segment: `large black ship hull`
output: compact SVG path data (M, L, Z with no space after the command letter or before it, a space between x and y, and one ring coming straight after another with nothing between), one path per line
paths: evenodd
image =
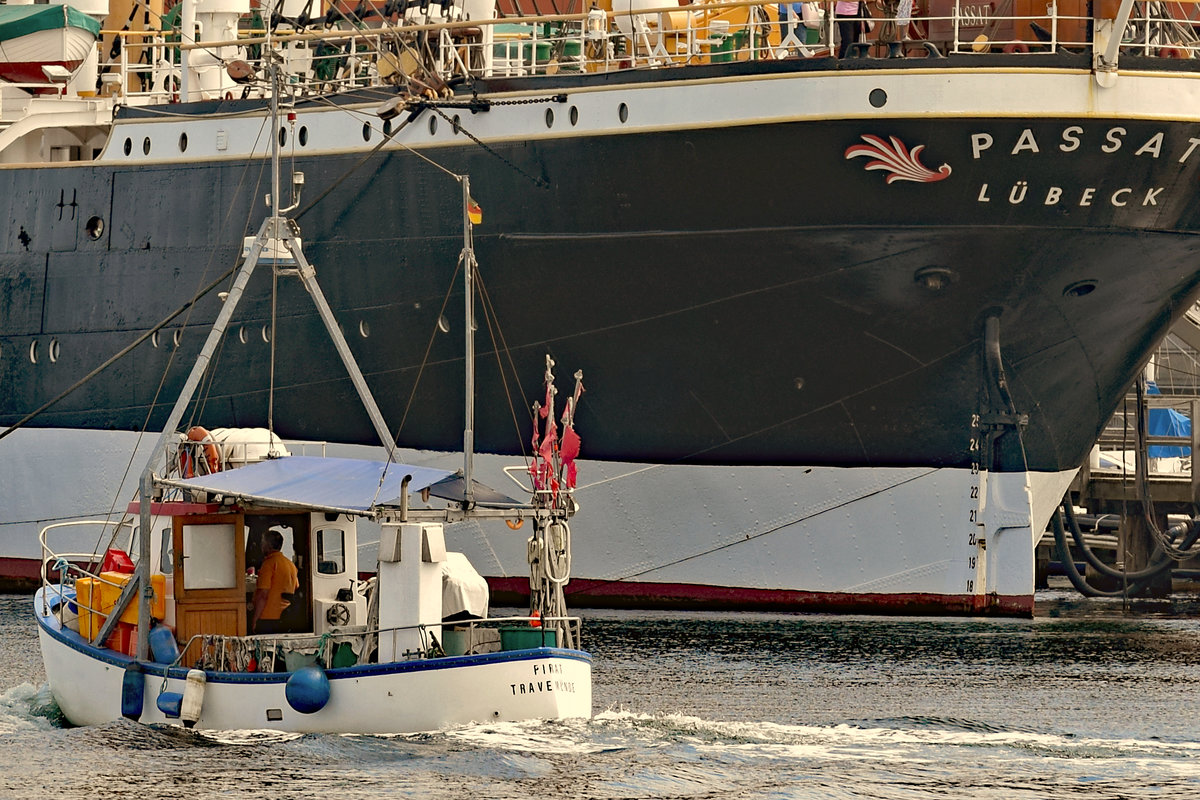
M461 192L442 169L468 174L485 217L474 236L487 305L503 338L479 325L477 448L519 454L528 435L524 407L534 398L547 352L566 373L582 367L590 390L580 417L587 457L674 463L965 467L978 460L971 429L975 415L1008 410L1024 432L1000 437L986 469L1056 471L1078 467L1139 365L1190 301L1199 283L1196 121L1109 116L953 113L801 114L634 126L642 83L614 86L611 76L578 95L517 84L543 130L474 142L461 133L416 152L393 145L371 152L379 137L315 153L286 149L287 163L307 176L298 218L306 251L388 421L406 447L454 449L461 440L462 410L451 398L461 382L462 295L454 276L462 239ZM154 148L169 150L182 130L199 142L236 103L164 119L142 113L118 123L105 158L86 166L0 169L0 198L13 221L1 258L0 424L12 424L160 321L231 266L264 214L265 158L136 158L141 130L154 130ZM138 428L159 426L221 300L214 289L157 335L32 421L37 426ZM375 439L301 286L282 280L276 341L295 355L277 366L274 418L281 435L365 443ZM260 424L267 409L271 275L260 269L210 372L196 418L211 426ZM518 111L496 105L490 111L424 110L395 141L446 134L451 112L470 133ZM839 86L846 73L762 75L761 90L786 97L784 83ZM994 318L1011 403L1003 402L985 355L987 319ZM567 121L577 103L588 114L602 102L612 117L586 131ZM524 385L508 387L518 420L506 402L498 365L511 359ZM301 107L300 122L316 129L337 112ZM895 96L906 76L865 76ZM122 137L132 130L133 159L121 156Z

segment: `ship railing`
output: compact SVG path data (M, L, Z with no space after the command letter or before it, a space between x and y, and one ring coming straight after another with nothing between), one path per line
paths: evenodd
M224 672L290 672L307 665L319 665L325 668L372 663L392 663L460 655L476 655L508 649L527 649L540 646L557 646L561 638L555 633L562 625L570 631L570 639L578 643L583 620L576 616L546 617L506 616L370 629L365 626L349 626L320 633L285 633L242 636L198 633L190 637L170 665ZM378 646L390 633L411 632L418 633L419 648L401 651L397 649L384 654Z
M452 5L449 16L409 16L374 27L349 26L317 31L277 29L269 39L293 95L304 96L404 81L430 95L445 90L441 83L455 78L534 75L828 56L838 48L840 35L835 0L809 3L803 16L790 5L758 0L718 0L681 5L655 0L616 0L616 10L466 20ZM956 0L934 0L920 13L901 17L900 0L877 0L869 4L871 29L848 48L850 57L936 56L944 53L979 54L991 53L1082 52L1091 47L1090 34L1103 20L1063 12L1055 1L1034 15L996 15L991 4ZM173 34L156 31L107 31L104 36L122 40L116 57L101 64L101 91L131 105L180 99L180 52L187 50L195 74L191 99L229 99L266 96L262 51L268 40L263 31L246 29L235 39L181 45ZM1164 57L1193 57L1200 47L1191 23L1179 9L1195 4L1138 2L1122 36L1121 52ZM240 60L247 66L235 81L226 68Z
M674 5L647 0L645 5L631 9L618 2L616 11L501 19L474 24L491 33L482 38L464 40L455 51L473 75L509 76L678 66L828 56L838 47L840 34L834 1L806 4L815 8L807 21L786 5L781 13L780 4L731 0ZM933 8L945 14L924 13L899 19L897 1L872 3L870 30L848 49L851 57L933 56L944 53L969 54L1082 52L1091 47L1090 31L1098 21L1090 17L1063 13L1054 2L1042 13L1026 15L995 15L990 4L971 4L956 0L935 1ZM1122 34L1121 52L1170 57L1188 57L1197 49L1197 38L1188 23L1180 21L1165 3L1140 3Z
M279 456L298 455L326 457L329 443L325 441L284 440L279 438L238 438L218 440L211 435L198 441L184 438L166 443L161 463L165 465L164 474L181 475L207 474L211 472L208 461L208 448L214 448L219 472Z
M59 622L65 625L70 615L77 615L80 609L103 617L107 614L99 608L79 602L73 587L80 578L88 578L120 590L125 585L102 577L103 558L100 553L107 551L104 541L114 541L123 529L132 529L128 520L75 520L55 523L43 527L39 533L39 544L41 552L40 579L42 587L42 613L48 613L53 609ZM50 544L53 535L64 533L67 529L98 528L97 548L91 552L73 552L56 550ZM101 597L101 592L93 592L92 598Z
M265 32L252 30L237 40L180 45L177 35L160 31L103 31L101 35L121 37L123 43L116 58L100 62L101 93L131 106L183 101L180 50L193 52L191 68L196 82L188 88L190 99L225 100L268 97L262 50ZM299 96L309 96L383 84L403 66L390 43L395 34L382 29L346 29L335 29L308 36L284 31L273 37L282 75L292 94ZM249 70L235 79L228 69L233 62L243 62Z

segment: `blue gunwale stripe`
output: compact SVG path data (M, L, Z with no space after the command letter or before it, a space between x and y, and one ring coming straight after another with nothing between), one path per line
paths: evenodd
M549 658L573 660L591 664L592 658L588 652L561 648L543 647L525 650L504 651L470 656L454 656L378 664L370 664L326 669L326 675L333 680L439 670L496 663L539 660ZM168 667L152 662L139 662L134 658L90 644L74 631L64 630L53 615L41 613L40 590L35 597L35 618L42 629L58 641L94 659L123 669L133 663L140 663L146 675L185 680L189 669L185 667ZM205 670L208 683L243 684L285 684L291 672L257 673L225 672Z

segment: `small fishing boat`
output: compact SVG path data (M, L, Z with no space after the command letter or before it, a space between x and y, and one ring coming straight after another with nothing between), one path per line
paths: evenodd
M102 523L96 554L62 552L54 543L66 524L42 530L42 583L33 604L50 690L69 722L87 726L121 718L222 730L269 729L296 732L404 733L475 722L586 717L591 714L591 659L579 646L580 620L566 614L563 587L569 581L575 464L580 442L572 423L582 389L582 372L564 410L561 436L556 420L553 361L546 357L545 404L534 404L534 459L509 473L529 496L520 503L473 480L474 257L470 231L480 215L466 175L453 176L461 183L464 245L460 257L466 290L464 467L457 472L395 463L291 455L271 430L210 432L196 425L179 434L180 422L220 343L256 264L264 261L279 277L298 276L313 300L388 453L396 446L301 247L299 227L280 208L280 158L277 145L272 151L272 211L258 229L142 476L138 499L118 524ZM530 614L489 619L487 584L462 555L447 551L443 525L466 519L507 523L515 532L528 521L533 534L526 540L531 592ZM360 580L358 526L364 521L379 525L376 575ZM303 178L292 174L293 209Z
M153 557L150 571L149 658L138 656L140 609L117 610L121 600L136 594L130 547L106 547L98 563L81 554L54 552L53 538L63 525L44 530L45 580L33 603L51 692L67 719L82 726L121 718L222 730L267 729L301 732L409 733L471 722L588 717L591 709L590 657L578 648L580 620L553 611L518 617L488 618L488 586L462 555L446 551L442 522L463 516L464 486L460 473L393 463L292 455L188 479L177 474L157 480L152 520ZM246 574L246 564L260 561L263 539L273 530L285 535L285 552L300 570L299 585L280 633L253 635L247 630L256 576ZM569 553L568 522L549 507L516 503L476 484L472 516L532 520L531 558L558 578ZM377 576L358 581L357 521L377 521L382 532ZM450 501L447 508L408 508L409 494Z
M96 44L101 29L98 22L71 5L0 5L0 79L14 83L33 84L61 83L79 68ZM55 69L63 70L59 78L55 79Z

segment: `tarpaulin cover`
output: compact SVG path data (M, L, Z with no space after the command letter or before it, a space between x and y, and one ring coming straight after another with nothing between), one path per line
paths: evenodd
M255 501L269 505L280 505L367 515L378 505L399 505L401 481L407 475L413 476L408 488L411 495L455 475L447 470L378 461L325 457L291 456L256 463L222 472L187 479L159 481L165 485L236 497L243 501Z
M1191 423L1187 416L1173 409L1167 408L1155 408L1150 410L1147 424L1148 434L1156 436L1174 436L1189 437L1191 433ZM1190 455L1190 447L1154 445L1147 448L1148 456L1154 458L1165 458L1182 457Z

